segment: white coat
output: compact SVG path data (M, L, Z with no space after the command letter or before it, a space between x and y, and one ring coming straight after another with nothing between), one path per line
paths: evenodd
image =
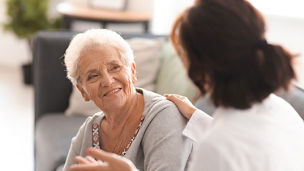
M231 108L220 108L216 110L213 119L200 110L196 110L182 133L197 143L187 170L194 171L304 171L304 123L296 111L285 101L276 95L272 94L261 103L254 104L250 109L242 110Z

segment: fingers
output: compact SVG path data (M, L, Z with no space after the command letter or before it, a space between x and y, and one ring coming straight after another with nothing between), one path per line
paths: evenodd
M81 164L87 164L92 163L90 161L85 158L84 158L80 156L76 156L74 160Z
M174 94L165 94L164 96L169 100L176 104L177 106L185 104L185 103L190 104L192 103L187 99L189 98L180 95Z
M85 157L86 158L82 157L79 156L74 159L80 163L78 164L73 165L68 169L71 171L130 171L137 170L133 163L129 160L118 155L111 153L106 152L102 150L94 148L88 148L86 151L89 156Z
M98 160L104 161L110 163L113 161L115 161L119 156L115 154L106 152L102 150L94 148L88 148L86 152L88 153L86 154L88 154L94 158Z
M86 156L86 160L90 162L91 163L95 163L96 161L93 157L89 156Z
M110 153L105 152L101 150L99 150L95 148L91 148L87 150L87 153L92 156L88 156L85 157L77 156L76 155L75 159L79 164L72 165L69 169L71 171L107 171L108 169L108 162L111 161L111 157L115 157L115 155L113 155ZM94 159L95 157L97 160L97 161Z
M84 157L86 158L80 156L76 156L78 157L75 157L75 162L76 160L79 164L72 165L69 169L71 171L101 171L106 170L107 166L108 166L107 163L105 163L99 160L97 162L93 157L89 156Z
M69 171L99 171L103 168L102 167L101 165L91 164L74 164L76 165L72 165L69 169Z
M189 99L187 97L176 94L164 94L165 97L169 98L183 101Z
M180 95L174 94L165 94L164 96L169 100L173 102L177 107L178 109L182 114L184 116L188 119L190 119L192 115L196 109L195 105L194 107L193 104L187 99L189 98Z
M176 94L164 94L165 97L174 98L178 98L178 99L182 97L183 97L183 96Z
M177 104L180 100L181 102L183 97L179 95L173 94L165 94L164 96L169 100L175 103L177 102Z

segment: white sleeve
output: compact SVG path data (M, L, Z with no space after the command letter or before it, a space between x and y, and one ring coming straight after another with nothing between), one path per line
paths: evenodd
M198 142L199 140L203 135L205 131L210 124L212 122L213 118L204 112L198 109L197 109L189 120L184 130L183 131L183 135L191 139L195 142Z

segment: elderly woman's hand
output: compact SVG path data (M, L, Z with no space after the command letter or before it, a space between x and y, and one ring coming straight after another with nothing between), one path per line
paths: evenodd
M190 119L193 114L197 108L192 104L188 98L180 95L174 94L164 94L164 95L166 98L174 103L182 114L188 119Z
M115 154L106 152L102 150L94 148L90 148L86 151L89 156L83 157L79 156L75 157L75 159L79 164L72 165L69 169L71 171L138 171L134 165L131 161L125 158Z

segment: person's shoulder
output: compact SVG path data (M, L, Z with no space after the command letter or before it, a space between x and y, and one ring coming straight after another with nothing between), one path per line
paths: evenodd
M144 97L146 103L147 102L153 104L160 102L166 99L165 97L161 95L151 91L143 89L139 89L142 93Z
M91 121L89 122L94 122L98 120L100 120L104 117L104 113L102 111L98 112L88 118L91 118L89 120Z
M156 107L162 110L165 108L168 108L177 109L176 105L172 102L168 100L163 96L154 92L142 89L143 91L143 93L147 107L153 108L157 108Z
M92 127L93 123L97 123L100 119L101 120L104 115L103 112L98 112L91 116L87 117L87 118L84 122L79 129L77 134L73 139L72 141L75 143L81 143L79 142L83 143L83 139L88 139L86 138L92 134L90 134L92 131Z
M99 124L101 120L104 116L104 114L101 110L101 112L98 112L91 116L87 117L87 118L84 122L80 129L84 129L91 128L91 126L93 123L97 123Z
M264 100L266 104L267 105L271 106L275 106L277 107L273 109L277 109L281 110L284 109L286 110L295 111L293 107L285 100L281 97L280 97L275 94L271 94Z
M287 117L285 118L289 120L293 118L294 122L299 122L297 123L302 124L302 120L300 116L290 103L288 102L284 99L274 94L271 94L267 99L267 103L266 105L269 112L267 113L271 113L276 116Z
M184 128L187 122L186 118L180 113L178 109L174 103L168 100L163 96L156 93L149 91L145 90L143 91L145 98L145 107L147 111L145 117L148 118L153 118L153 122L152 124L160 125L165 124L169 126L171 126L170 125L175 127L179 126Z

